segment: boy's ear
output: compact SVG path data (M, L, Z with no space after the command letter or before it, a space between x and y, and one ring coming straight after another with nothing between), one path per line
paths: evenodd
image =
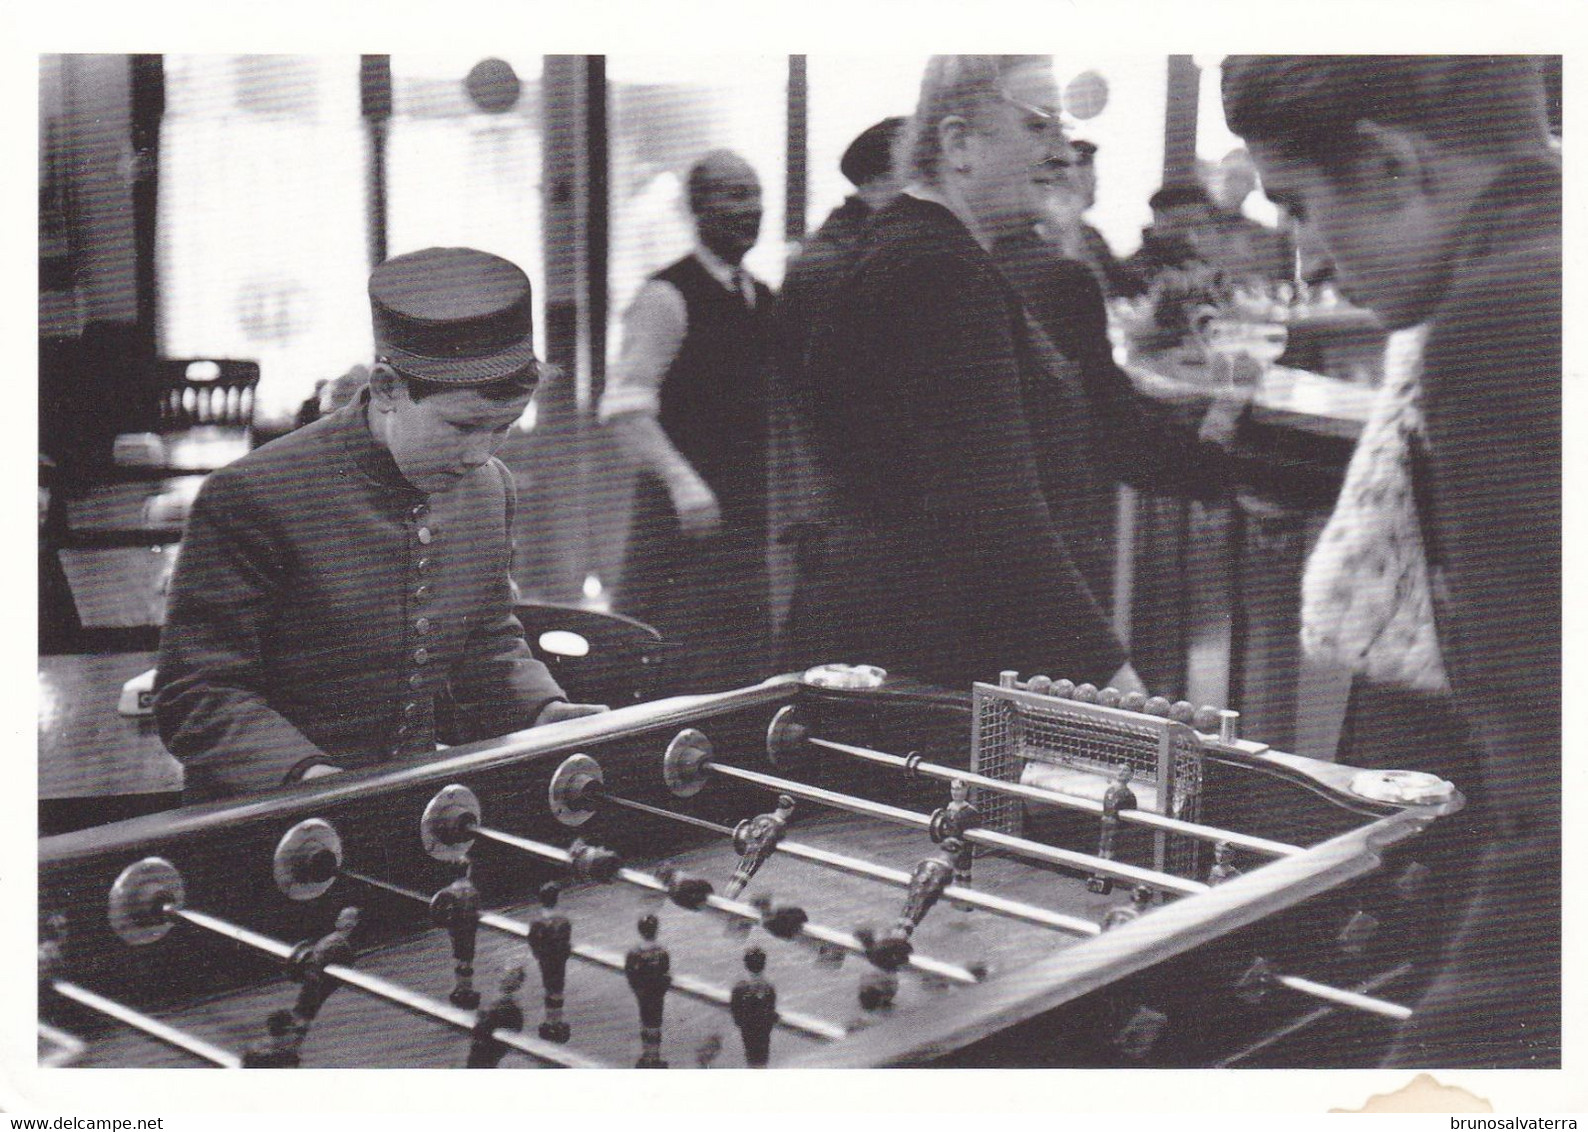
M370 368L369 385L371 392L371 402L380 412L391 412L399 398L406 395L406 388L402 379L390 365L383 362L377 362Z
M1357 165L1364 175L1376 182L1381 189L1394 195L1415 192L1432 195L1440 188L1435 182L1435 166L1426 159L1423 140L1415 133L1371 120L1357 122L1356 132L1359 149Z

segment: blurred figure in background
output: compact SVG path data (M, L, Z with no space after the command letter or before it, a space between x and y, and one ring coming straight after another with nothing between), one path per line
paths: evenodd
M1082 263L1093 273L1106 296L1110 298L1133 293L1133 276L1125 270L1104 237L1084 219L1084 214L1095 205L1097 185L1096 156L1098 147L1092 141L1077 139L1072 141L1072 154L1067 186L1057 186L1049 195L1044 219L1038 226L1046 240L1060 250L1065 258Z
M1243 147L1229 151L1210 176L1211 219L1202 238L1204 254L1223 274L1230 285L1258 287L1292 281L1295 273L1294 249L1284 234L1246 215L1243 208L1260 185L1249 152Z
M1041 216L1040 193L1063 178L1070 150L1059 120L1059 94L1047 56L935 56L929 64L906 139L911 184L873 220L872 250L844 282L810 354L812 435L823 472L834 484L833 538L819 580L802 575L798 586L821 585L838 605L818 631L791 617L789 643L802 663L862 661L954 688L993 678L1004 668L1131 688L1139 686L1078 561L1097 548L1072 542L1072 503L1097 498L1106 489L1087 458L1083 434L1048 449L1063 463L1042 469L1030 415L1033 405L1079 431L1088 411L1078 390L1051 378L1019 302L987 253L997 238L1033 225Z
M314 393L299 406L295 421L295 427L302 427L331 413L352 401L360 389L367 385L370 379L370 367L356 363L346 372L333 379L321 379L316 382Z
M1151 195L1149 203L1153 218L1151 224L1143 230L1141 246L1124 261L1127 294L1141 294L1147 291L1158 274L1168 268L1184 268L1195 262L1206 262L1207 254L1203 247L1203 240L1213 221L1213 205L1205 187L1196 182L1166 184Z
M868 127L849 144L840 161L840 170L857 190L829 215L789 264L779 298L779 363L772 406L772 531L771 566L775 602L786 619L794 573L800 560L811 564L810 577L825 556L823 539L829 490L811 453L807 430L810 413L808 358L817 328L830 318L829 308L846 276L854 270L869 248L869 222L875 212L892 201L904 187L896 168L896 146L907 119L893 116ZM804 624L826 615L830 600L807 589L800 596L807 605L800 616ZM790 667L780 659L778 669Z
M1043 360L1053 380L1084 399L1084 417L1055 412L1055 399L1026 405L1040 475L1060 473L1075 457L1064 450L1079 444L1101 490L1088 497L1070 496L1059 519L1094 595L1104 601L1111 596L1114 566L1115 482L1148 489L1164 488L1205 500L1225 492L1231 471L1224 447L1232 438L1251 389L1250 384L1214 390L1206 402L1170 406L1140 393L1114 359L1103 290L1094 272L1050 240L1051 226L1043 222L1017 229L996 239L991 256L1018 296L1044 341ZM1076 194L1066 185L1056 185L1045 195L1057 198L1063 210ZM1050 499L1066 495L1064 482L1049 484Z
M1561 170L1549 141L1538 62L1517 56L1230 56L1224 64L1223 93L1228 125L1248 143L1266 192L1327 246L1345 297L1373 310L1391 331L1422 329L1401 369L1416 382L1408 395L1426 435L1402 435L1403 454L1391 462L1400 484L1342 497L1341 506L1364 509L1347 528L1378 519L1382 528L1417 536L1442 663L1478 751L1477 766L1460 762L1461 749L1421 767L1450 777L1470 798L1462 823L1477 836L1475 849L1443 865L1457 874L1444 888L1460 919L1444 964L1388 1057L1392 1066L1560 1066L1561 734ZM1417 574L1417 554L1371 544L1338 556L1337 601L1375 603L1356 587L1393 567ZM1410 651L1418 617L1395 606L1416 588L1409 582L1386 593L1375 618Z
M781 385L798 401L802 401L803 373L814 328L824 317L834 289L862 258L868 248L867 223L874 214L897 196L903 186L895 169L894 148L907 119L892 116L867 128L845 149L839 168L856 189L826 219L789 263L779 299Z
M688 198L698 240L693 252L650 277L625 316L622 348L600 404L600 417L639 473L625 560L614 601L616 611L646 622L681 647L669 657L665 684L668 691L715 692L759 680L769 673L771 624L767 562L767 489L768 373L774 362L773 295L741 265L758 238L762 219L761 187L754 170L739 155L721 149L704 155L688 173Z

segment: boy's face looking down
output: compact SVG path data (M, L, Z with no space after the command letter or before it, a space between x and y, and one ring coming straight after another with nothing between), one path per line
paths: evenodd
M449 492L466 476L487 463L506 438L509 428L522 416L533 394L533 387L508 401L495 400L470 387L432 394L415 402L404 380L387 366L377 366L371 378L371 428L379 443L389 451L403 477L418 490L431 494Z
M1257 142L1249 147L1268 197L1286 210L1312 241L1324 248L1335 265L1338 288L1351 301L1374 310L1391 329L1407 325L1430 289L1436 287L1449 244L1456 234L1457 209L1439 193L1439 158L1416 134L1364 123L1361 152L1342 169L1326 170L1316 163Z

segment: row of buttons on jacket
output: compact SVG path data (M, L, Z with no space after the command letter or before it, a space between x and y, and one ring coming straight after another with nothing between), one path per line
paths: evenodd
M417 580L413 590L413 597L417 615L413 623L414 632L422 637L428 636L434 624L422 606L430 597L432 589L428 574L431 563L430 553L421 552L414 563ZM414 698L404 703L402 716L397 728L391 750L392 757L399 757L414 726L419 722L420 702ZM430 660L430 649L421 643L412 653L413 668L408 678L408 687L414 691L421 689L425 682L424 668ZM409 515L416 524L415 537L421 546L429 547L434 539L433 530L423 522L428 513L428 505L420 502L410 509Z

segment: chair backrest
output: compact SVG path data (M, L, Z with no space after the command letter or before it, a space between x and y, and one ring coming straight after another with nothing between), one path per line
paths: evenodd
M520 602L514 609L535 658L546 664L572 702L604 703L614 707L646 701L653 693L666 649L660 633L651 626L624 616L570 606Z
M253 422L256 390L260 375L259 364L249 361L210 359L161 359L154 362L153 381L157 392L161 432L178 431L204 425L250 428Z

